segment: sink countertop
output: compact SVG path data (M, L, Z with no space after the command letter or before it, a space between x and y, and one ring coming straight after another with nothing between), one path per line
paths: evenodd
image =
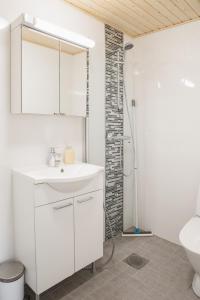
M90 179L99 173L104 171L104 168L100 166L95 165L86 163L76 163L74 164L64 165L64 164L58 167L48 167L47 165L43 165L30 167L15 168L14 167L13 172L21 174L30 178L35 184L52 182L63 183L79 181Z

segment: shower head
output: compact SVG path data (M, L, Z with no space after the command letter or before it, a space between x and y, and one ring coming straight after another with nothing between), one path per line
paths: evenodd
M128 42L127 42L124 47L124 50L127 51L133 48L134 46L132 43Z
M123 50L126 51L131 50L134 46L132 43L128 42L124 45L123 49L119 49L119 45L116 46L118 46L117 49L109 49L107 48L106 50L111 53L107 54L110 56L114 54L118 53Z

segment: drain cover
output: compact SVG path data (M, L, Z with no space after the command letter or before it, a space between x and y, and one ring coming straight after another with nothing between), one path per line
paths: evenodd
M146 265L146 264L150 261L145 258L140 256L140 255L134 253L132 254L125 259L124 262L125 262L132 267L136 269L140 269Z

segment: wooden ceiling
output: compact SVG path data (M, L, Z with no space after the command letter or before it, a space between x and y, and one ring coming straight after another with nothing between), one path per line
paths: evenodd
M104 22L112 26L133 37L140 36L152 32L157 31L191 21L196 20L200 18L200 0L64 0L67 2L92 15Z

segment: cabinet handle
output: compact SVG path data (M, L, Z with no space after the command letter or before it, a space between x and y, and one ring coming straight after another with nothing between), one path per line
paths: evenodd
M91 197L90 197L76 201L79 203L83 203L89 201L93 199L92 195Z
M53 207L54 210L57 210L62 209L66 207L72 206L73 204L72 203L68 203L68 204L57 206Z
M67 114L63 113L59 112L59 113L54 112L53 115L56 116L65 116Z

